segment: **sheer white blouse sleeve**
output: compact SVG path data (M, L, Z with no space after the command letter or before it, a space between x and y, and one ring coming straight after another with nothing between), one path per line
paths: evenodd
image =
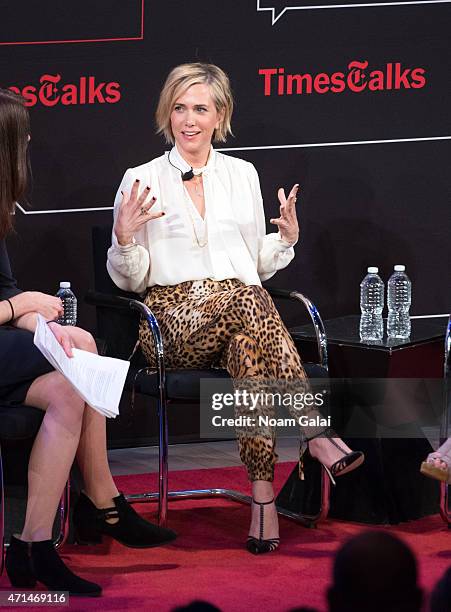
M270 278L279 270L283 269L291 262L295 255L293 246L282 239L279 232L266 234L266 226L263 202L258 174L254 166L250 163L252 185L255 208L256 227L258 239L258 251L257 272L262 282Z

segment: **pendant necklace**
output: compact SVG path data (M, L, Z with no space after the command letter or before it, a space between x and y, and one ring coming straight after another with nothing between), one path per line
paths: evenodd
M198 197L202 197L204 196L204 192L202 187L201 189L202 182L202 178L201 177L202 175L197 175L198 176L199 176L199 181L195 181L194 183L195 193ZM195 177L193 178L196 178L196 176L195 174Z
M199 237L196 228L196 222L193 216L192 212L192 208L194 205L192 201L188 191L184 185L185 189L185 202L187 210L191 223L195 240L193 243L194 247L197 244L198 247L203 248L208 244L207 222L205 220L205 230L202 237ZM194 182L194 188L195 194L199 197L203 197L204 195L203 189L200 189L201 180ZM201 173L194 176L201 176Z

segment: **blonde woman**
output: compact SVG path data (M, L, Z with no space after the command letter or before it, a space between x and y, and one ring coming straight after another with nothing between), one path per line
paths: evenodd
M263 204L257 172L249 162L219 153L212 146L212 142L224 142L231 131L233 100L228 76L218 67L210 64L194 63L177 66L170 72L161 92L156 115L158 130L172 147L168 153L126 172L116 196L112 242L108 255L107 268L112 279L121 289L141 293L161 324L168 367L202 368L218 365L225 366L233 379L295 381L306 389L305 373L295 347L268 294L260 284L291 263L299 233L295 204L299 185L294 185L287 198L283 189L279 189L280 217L271 220L278 231L267 235ZM254 554L270 552L280 543L272 482L277 458L273 431L261 431L253 435L238 434L240 454L252 483L253 506L247 549ZM320 428L308 430L310 452L328 468L333 477L358 467L364 459L362 453L354 453L332 433ZM143 324L140 329L140 344L149 363L154 364L154 349L148 329Z

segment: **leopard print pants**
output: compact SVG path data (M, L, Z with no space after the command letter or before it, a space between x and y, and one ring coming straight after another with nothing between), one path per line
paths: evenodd
M206 280L200 281L189 281L173 286L155 286L149 289L144 301L158 319L165 348L165 362L167 367L204 369L214 366L223 366L234 380L258 381L259 388L264 380L285 381L296 381L298 391L300 385L304 390L308 390L306 375L294 344L267 291L259 285L247 286L235 279L220 281ZM237 431L240 456L247 469L250 481L259 480L272 481L274 476L274 466L277 460L274 431L266 430L253 434ZM140 326L139 336L141 348L149 364L155 366L154 344L148 325L143 321ZM266 405L260 410L269 410Z

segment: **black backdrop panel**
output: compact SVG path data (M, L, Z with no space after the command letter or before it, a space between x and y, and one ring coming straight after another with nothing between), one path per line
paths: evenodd
M78 41L133 38L140 38L142 33L143 0L65 0L13 0L0 0L0 44L9 44L54 43L66 41Z
M302 237L290 268L278 274L271 284L301 288L315 300L326 317L358 311L358 286L367 265L379 265L386 280L394 263L405 263L414 284L413 314L448 312L451 301L449 215L451 183L449 168L450 138L450 3L320 9L310 7L325 3L243 0L234 3L214 0L200 4L173 0L116 2L1 2L0 43L49 40L47 44L0 44L0 85L23 92L31 111L34 182L28 201L17 213L17 234L9 242L14 267L23 287L54 291L60 279L71 279L80 297L91 284L90 228L93 224L109 222L113 197L125 169L160 155L166 145L155 135L153 115L159 91L169 69L178 63L195 60L210 61L222 66L230 75L236 99L232 137L223 148L254 163L260 174L268 219L277 212L276 188L300 182L302 191L298 203ZM86 307L81 309L81 322L91 326L91 315ZM49 41L70 39L77 43L55 44ZM54 7L49 21L45 9ZM98 42L79 42L91 38Z

